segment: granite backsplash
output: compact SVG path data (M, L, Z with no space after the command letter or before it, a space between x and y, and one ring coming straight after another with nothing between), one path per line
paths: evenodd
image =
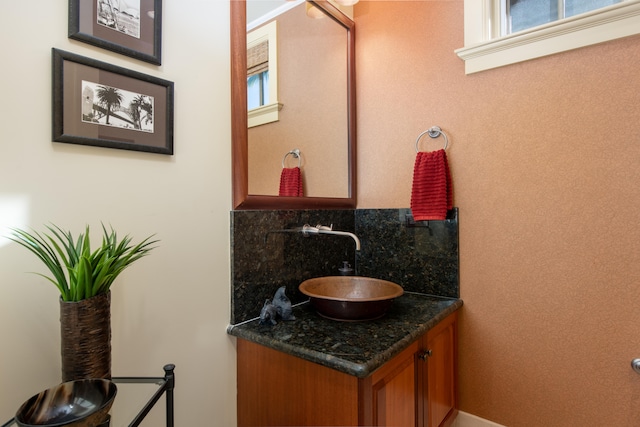
M298 291L298 284L309 278L338 274L345 260L355 269L355 274L389 280L401 285L406 291L455 298L459 297L458 214L455 207L444 221L413 221L410 209L303 210L231 211L231 250L232 278L231 324L237 324L257 317L266 299L271 299L278 288L284 285L293 305L304 301L308 298ZM355 252L355 241L351 237L322 234L307 236L291 230L304 225L333 225L333 230L354 232L361 240L361 251Z

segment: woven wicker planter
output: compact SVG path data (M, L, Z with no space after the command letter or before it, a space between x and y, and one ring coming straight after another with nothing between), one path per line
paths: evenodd
M77 302L65 302L60 300L62 374L62 382L90 378L111 378L111 335L110 312L110 292Z

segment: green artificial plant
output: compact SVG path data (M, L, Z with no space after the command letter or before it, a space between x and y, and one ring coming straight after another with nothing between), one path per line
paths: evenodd
M127 235L119 242L116 233L112 228L108 232L103 223L102 227L104 232L101 246L92 252L90 242L88 224L84 233L80 233L75 242L71 232L62 230L58 225L47 226L50 234L44 233L40 234L36 231L28 232L22 229L12 228L9 239L25 247L38 257L51 272L51 276L35 273L52 282L59 290L63 301L79 301L108 292L113 282L121 272L135 261L146 255L155 247L151 246L159 240L150 240L154 235L148 237L135 246L131 245L132 239Z

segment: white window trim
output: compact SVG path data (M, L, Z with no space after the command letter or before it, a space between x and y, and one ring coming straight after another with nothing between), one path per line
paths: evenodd
M252 127L257 126L268 123L278 121L279 119L279 112L282 108L282 104L278 103L270 103L270 104L255 108L248 111L248 127Z
M268 40L269 51L268 55L269 59L269 101L266 105L253 109L248 112L248 128L280 120L279 119L279 112L282 106L278 101L278 85L277 42L277 22L275 20L265 25L252 31L247 34L247 47L248 49L261 43Z
M493 12L499 0L464 0L465 47L455 50L456 54L465 61L465 73L469 74L565 51L637 34L640 34L640 0L630 0L590 12L500 37L492 36L494 31L499 31L499 17Z

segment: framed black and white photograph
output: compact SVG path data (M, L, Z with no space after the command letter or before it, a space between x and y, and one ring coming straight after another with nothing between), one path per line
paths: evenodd
M148 152L173 155L173 118L174 86L173 82L81 56L54 48L52 52L53 74L53 112L52 135L53 141L68 143Z
M161 30L162 0L69 0L69 15L68 36L73 39L81 41L128 56L157 65L161 65Z

